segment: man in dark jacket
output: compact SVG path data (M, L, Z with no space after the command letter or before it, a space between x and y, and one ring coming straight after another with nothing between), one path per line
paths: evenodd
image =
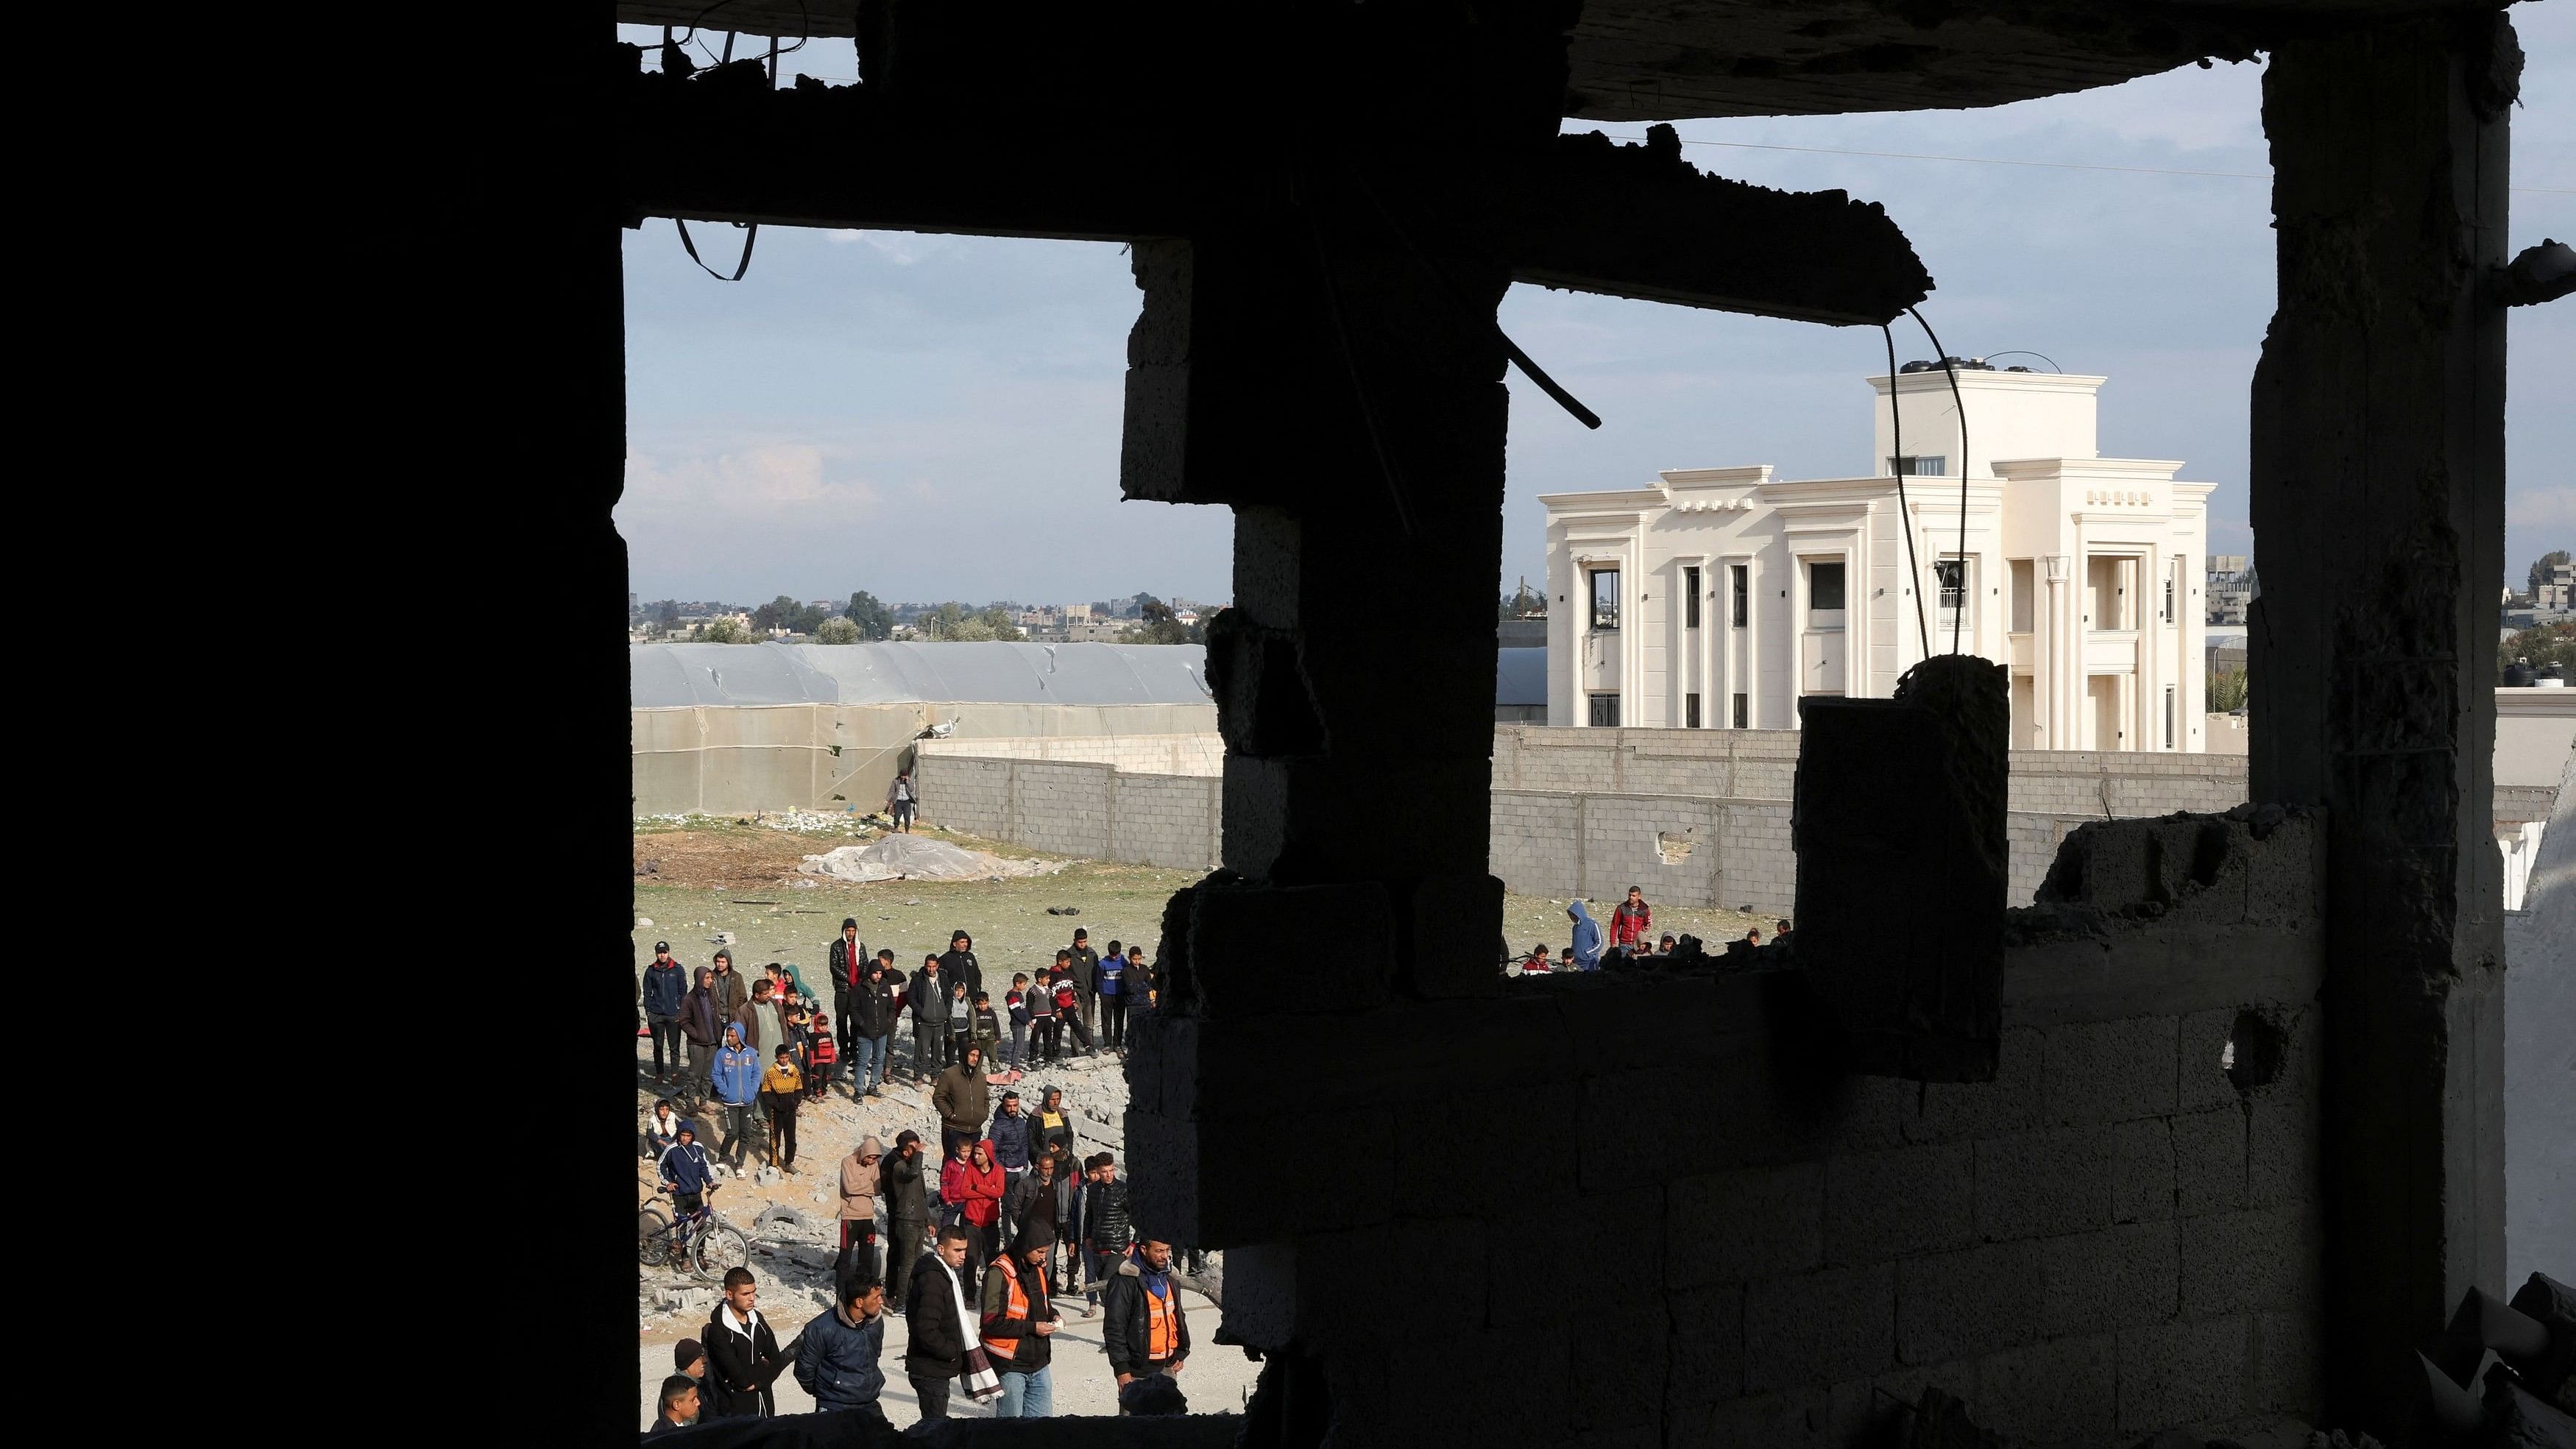
M668 1085L681 1069L679 1018L689 986L685 971L671 956L668 941L656 942L654 960L645 967L640 987L641 999L652 1041L655 1082Z
M1030 1167L1034 1141L1031 1118L1022 1110L1019 1095L1015 1090L1006 1090L984 1136L991 1143L994 1160L1005 1172L1006 1194L1018 1185Z
M856 1039L855 1025L852 1018L854 994L871 959L866 947L858 940L858 926L854 916L844 920L840 934L830 945L827 955L826 973L830 987L835 1033L843 1059L851 1057Z
M1086 1160L1088 1180L1082 1210L1085 1256L1086 1301L1097 1302L1102 1285L1133 1242L1128 1203L1128 1184L1118 1178L1113 1155L1103 1150Z
M1051 1246L1057 1237L1057 1186L1054 1174L1056 1158L1039 1157L1029 1172L1012 1181L1006 1191L1000 1228L1003 1240L1016 1242L1022 1232L1033 1228L1044 1233Z
M1122 1390L1135 1379L1157 1374L1178 1375L1182 1369L1192 1341L1176 1285L1171 1281L1171 1246L1158 1240L1146 1239L1122 1260L1107 1286L1104 1343L1109 1363Z
M893 952L886 948L866 963L862 977L852 992L851 1015L854 1040L853 1098L877 1095L890 1070L890 1038L895 1016L899 977L895 969Z
M799 1336L794 1371L797 1382L813 1397L818 1411L863 1410L883 1418L879 1400L885 1381L880 1364L884 1333L882 1284L863 1274L842 1286L839 1305L809 1322Z
M971 936L964 929L952 932L951 949L939 957L944 979L951 982L965 981L968 999L985 989L981 977L980 964L972 948Z
M685 995L679 1018L680 1032L689 1044L689 1059L684 1075L684 1099L701 1099L712 1091L711 1070L713 1055L722 1041L725 1016L713 980L712 968L700 967L696 974L697 984Z
M911 1071L912 1086L926 1086L946 1064L950 978L942 971L942 957L926 955L922 967L912 974L907 989L907 999L913 1019L914 1050Z
M922 1422L946 1418L951 1387L964 1370L964 1357L973 1327L961 1317L961 1306L969 1297L977 1297L968 1284L969 1230L961 1223L944 1227L933 1249L914 1265L908 1290L906 1375L917 1396Z
M767 1416L774 1412L772 1381L787 1366L770 1326L756 1308L757 1287L749 1269L738 1267L728 1270L723 1279L724 1295L704 1331L710 1377L721 1386L719 1413L726 1417Z
M728 946L717 951L711 960L721 1008L729 1014L748 1004L752 992L747 980L734 968L732 955Z
M891 1311L904 1314L913 1267L927 1231L929 1214L919 1133L906 1129L897 1135L895 1151L880 1162L881 1197L886 1206L888 1225L886 1260L888 1267L887 1299Z
M1076 928L1068 955L1081 1016L1086 1032L1097 1039L1096 1019L1100 958L1088 943L1087 929Z
M983 1069L980 1049L970 1044L964 1049L959 1062L942 1073L932 1091L932 1107L941 1116L943 1158L961 1142L981 1141L990 1106L990 1091Z

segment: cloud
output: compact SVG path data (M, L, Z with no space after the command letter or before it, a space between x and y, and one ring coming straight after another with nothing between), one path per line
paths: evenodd
M876 491L865 481L828 467L824 448L811 444L777 443L673 458L630 451L627 462L626 487L619 514L697 513L712 507L743 514L772 514L813 506L865 510L876 502Z

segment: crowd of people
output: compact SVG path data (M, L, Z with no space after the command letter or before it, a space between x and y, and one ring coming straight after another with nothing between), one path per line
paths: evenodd
M1088 1318L1105 1313L1106 1358L1123 1413L1178 1413L1185 1407L1176 1381L1190 1348L1188 1320L1172 1276L1176 1258L1201 1271L1200 1254L1136 1234L1114 1153L1085 1153L1062 1087L996 1091L987 1066L997 1057L1014 1072L1071 1056L1124 1052L1131 1011L1152 1010L1158 988L1142 949L1115 942L1095 953L1084 929L1034 973L1014 973L997 1007L967 931L905 977L892 950L868 951L851 917L826 954L828 1017L793 965L773 962L747 983L724 948L691 984L663 941L641 979L641 1006L654 1051L648 1079L673 1090L652 1105L642 1143L683 1224L709 1201L726 1166L740 1174L758 1147L781 1173L796 1173L796 1109L839 1088L855 1100L882 1095L895 1074L896 1027L911 1013L905 1080L926 1092L939 1123L937 1153L918 1131L863 1138L837 1165L839 1239L832 1306L782 1345L757 1306L758 1284L747 1269L733 1269L701 1337L679 1343L651 1434L708 1418L771 1413L776 1376L791 1371L821 1409L880 1412L884 1318L898 1315L908 1326L903 1368L925 1420L946 1416L953 1394L994 1403L999 1417L1042 1417L1052 1412L1052 1338L1069 1308ZM717 1125L714 1144L702 1141L701 1119Z
M1601 924L1592 918L1588 904L1580 898L1569 902L1570 941L1552 956L1546 943L1535 944L1526 955L1506 959L1505 974L1522 975L1597 971L1621 958L1650 965L1660 959L1704 955L1707 949L1696 938L1667 932L1658 937L1652 931L1652 911L1639 886L1630 886L1623 901L1613 908L1606 945ZM1727 943L1726 954L1735 955L1760 949L1766 942L1758 924L1739 940ZM1776 945L1792 937L1792 921L1778 918L1772 944Z

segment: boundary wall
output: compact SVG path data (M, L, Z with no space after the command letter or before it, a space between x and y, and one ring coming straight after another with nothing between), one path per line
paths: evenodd
M1495 729L1489 868L1513 893L1615 899L1634 883L1651 901L1790 914L1796 893L1789 820L1800 734L1795 731L1581 729L1504 725ZM918 747L926 817L943 826L1035 848L1139 864L1201 870L1221 861L1222 744L1211 734L927 740ZM2014 751L2008 824L2012 900L2030 901L2071 829L2097 820L2225 811L2248 799L2248 760L2242 756L2148 752ZM2555 789L2506 785L2495 792L2498 830L2519 835L2522 822L2547 820Z
M1228 1341L1318 1353L1353 1446L1507 1442L1684 1449L1843 1449L1893 1440L1899 1410L1931 1383L1965 1399L1978 1422L2034 1449L2132 1444L2166 1427L2296 1443L2319 1414L2323 1331L2319 1100L2322 852L2312 820L2291 816L2258 838L2253 820L2226 822L2226 852L2207 881L2162 879L2142 823L2100 827L2071 843L2084 909L2026 912L2027 935L2006 949L2000 1071L1993 1082L1927 1084L1838 1074L1795 970L1678 977L1606 973L1520 979L1487 998L1403 1002L1362 1014L1140 1017L1128 1068L1137 1213L1226 1249ZM1375 1268L1394 1258L1444 1286L1437 1334L1386 1312ZM1345 1143L1332 1175L1258 1172L1277 1141ZM1509 1194L1457 1192L1534 1143L1565 1145ZM1610 1250L1568 1253L1531 1237L1533 1222L1612 1238ZM2173 902L2152 920L2124 910L2144 897ZM1218 1102L1270 1107L1249 1117L1224 1116ZM1291 1102L1260 1088L1297 1080Z

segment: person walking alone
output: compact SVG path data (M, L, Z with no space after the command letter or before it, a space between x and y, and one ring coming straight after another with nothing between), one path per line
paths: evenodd
M679 1018L689 985L685 971L671 956L668 941L656 942L654 959L645 967L640 985L640 996L652 1041L654 1081L667 1086L681 1067Z
M885 1248L890 1311L906 1315L913 1267L924 1248L930 1218L919 1134L906 1128L895 1138L895 1150L880 1162L880 1191L885 1200L888 1223Z
M982 1284L981 1342L1000 1379L1001 1393L996 1418L1039 1418L1052 1416L1051 1373L1051 1340L1062 1318L1053 1305L1046 1265L1051 1252L1052 1234L1032 1228L1012 1238L1009 1249L995 1256Z
M1635 951L1643 950L1652 942L1651 925L1651 909L1645 901L1640 887L1632 885L1627 891L1625 900L1613 910L1610 933L1612 945Z
M895 830L909 834L918 809L919 798L909 770L900 770L890 786L885 807Z

